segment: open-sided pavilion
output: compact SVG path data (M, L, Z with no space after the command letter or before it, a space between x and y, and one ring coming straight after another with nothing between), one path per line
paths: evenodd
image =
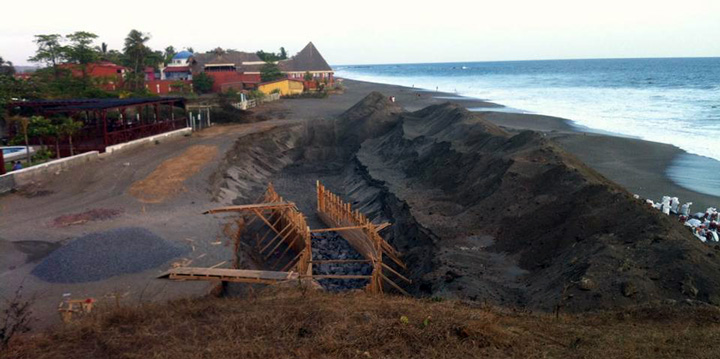
M185 113L185 99L181 97L167 97L163 98L94 99L36 100L11 102L7 107L11 116L43 116L47 118L68 117L83 123L83 127L72 136L72 146L75 153L94 151L104 152L106 147L187 127L187 119ZM63 157L70 154L69 138L60 138L48 136L36 136L30 139L30 145L47 145L53 149L58 139L57 147ZM11 136L20 132L17 126L11 126L10 131Z

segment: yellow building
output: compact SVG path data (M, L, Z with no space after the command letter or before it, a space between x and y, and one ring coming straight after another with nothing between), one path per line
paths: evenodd
M282 79L258 84L258 90L267 95L279 91L282 97L283 96L300 94L304 91L304 86L302 81L287 79Z

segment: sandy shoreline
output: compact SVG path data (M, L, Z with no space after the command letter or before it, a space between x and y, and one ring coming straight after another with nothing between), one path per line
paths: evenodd
M666 174L668 169L678 156L688 154L683 150L671 145L624 137L582 131L566 119L543 115L503 112L481 111L478 115L500 126L512 131L529 130L546 132L562 147L608 178L621 185L631 192L657 201L664 195L677 196L684 202L693 202L692 211L703 211L708 207L720 205L720 197L693 191L675 183ZM408 110L413 111L434 104L453 102L470 109L475 108L490 109L497 108L499 104L472 98L461 97L453 93L437 92L399 86L344 79L349 92L368 93L372 91L378 91L388 96L395 96L397 102Z

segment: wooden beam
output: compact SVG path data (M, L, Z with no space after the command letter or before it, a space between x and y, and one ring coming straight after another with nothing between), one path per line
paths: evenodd
M298 259L305 253L302 251L301 251L289 262L280 270L282 271L286 271L292 268L292 264L297 263Z
M307 277L311 277L314 279L369 279L373 277L369 275L313 275Z
M289 251L295 243L300 236L295 236L293 240L287 247L283 252L272 265L272 266L270 267L275 268L280 261Z
M278 241L274 248L268 252L264 259L267 260L271 257L273 253L277 250L282 243L285 242L287 243L287 237L283 236L282 240ZM297 233L294 238L295 239L297 239L298 235ZM295 242L295 240L293 240L292 243L293 245Z
M321 263L319 264L326 263L364 263L373 262L370 260L364 259L361 259L357 260L311 260L310 263Z
M380 273L380 276L392 286L399 291L404 294L408 296L410 296L410 294L395 283L391 280L387 278L384 274Z
M276 236L271 239L260 251L260 253L264 253L267 248L275 242L275 241L279 236L281 240L285 238L286 237L281 234L283 233L289 228L291 228L292 224L292 222L288 221L287 225L279 232L277 232Z
M400 278L404 280L409 283L412 283L412 280L409 279L399 273L390 267L386 264L385 263L381 263L383 267L384 268L388 270Z
M216 208L216 209L207 210L202 214L210 214L226 212L234 212L251 211L264 210L286 208L291 208L296 206L293 202L271 202L269 203L260 203L244 205L232 206Z
M316 229L311 229L310 232L313 233L329 232L334 231L342 231L356 229L366 228L369 226L365 225L360 225L356 226L338 227L334 228Z

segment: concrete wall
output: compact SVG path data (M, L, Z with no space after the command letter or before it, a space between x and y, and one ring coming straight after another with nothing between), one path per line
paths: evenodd
M128 142L106 147L106 152L100 156L103 157L116 153L126 151L155 143L156 142L162 142L181 137L190 135L192 131L191 127L187 127L182 129L151 136Z
M51 161L16 171L0 176L0 194L7 192L19 187L35 182L43 182L49 180L59 172L68 170L74 167L97 160L101 156L105 157L113 154L151 144L153 144L157 141L162 142L188 135L192 133L191 127L178 130L125 143L107 147L105 153L101 154L97 151L88 152L73 156Z
M11 190L15 188L15 184L14 177L11 173L3 175L0 175L0 194L11 191Z
M15 188L34 182L42 182L60 172L85 163L97 160L99 156L99 152L95 151L91 151L83 154L51 161L41 164L8 173L4 175L0 176L0 193L7 192Z

